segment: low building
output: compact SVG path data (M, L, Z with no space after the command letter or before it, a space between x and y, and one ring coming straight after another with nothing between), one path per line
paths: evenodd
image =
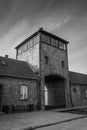
M12 59L3 57L0 57L0 110L5 111L3 112L13 111L24 110L28 110L35 109L37 105L38 99L38 88L37 81L38 83L37 77L32 70L29 65L25 62Z
M71 103L73 107L82 106L87 105L87 75L79 73L73 72L68 73L70 74L69 78L70 76L70 94L71 98L69 99L71 99Z

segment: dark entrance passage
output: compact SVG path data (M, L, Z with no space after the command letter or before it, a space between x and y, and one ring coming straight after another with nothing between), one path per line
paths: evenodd
M2 85L0 85L0 110L1 112L1 108L2 98Z
M45 105L46 109L63 108L65 107L65 83L64 79L54 75L50 75L50 76L45 77Z

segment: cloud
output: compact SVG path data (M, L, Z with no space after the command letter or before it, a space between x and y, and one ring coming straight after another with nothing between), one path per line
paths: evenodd
M45 26L46 24L45 29L51 32L55 31L56 30L57 30L63 26L67 23L71 21L70 20L73 18L70 16L68 16L66 17L54 20L55 19L51 18L50 17L45 20L44 22L44 19L42 24L44 25L45 23Z
M26 35L25 31L26 33L26 27L27 29L28 25L26 21L22 21L20 22L19 22L12 28L8 30L8 33L7 33L1 37L0 42L0 49L1 47L0 53L3 55L7 53L8 54L10 50L14 48L15 47L17 43L22 41ZM3 47L3 46L5 46L4 50ZM4 51L1 51L2 50Z

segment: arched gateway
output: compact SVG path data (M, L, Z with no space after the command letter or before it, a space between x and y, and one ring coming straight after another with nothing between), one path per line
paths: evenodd
M48 109L56 108L65 107L65 79L64 78L57 75L48 75L50 76L46 76L45 79L45 84L44 88L45 92L45 108Z

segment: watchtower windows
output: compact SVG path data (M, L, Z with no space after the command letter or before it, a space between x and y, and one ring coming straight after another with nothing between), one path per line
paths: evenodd
M41 41L46 43L50 44L50 37L43 34L41 34Z
M48 56L44 56L45 64L48 64L49 60Z
M55 40L55 45L58 49L58 40Z
M38 34L35 38L34 36L34 40L33 38L34 45L38 43L39 42L39 38L40 38Z
M57 48L65 51L66 49L66 43L65 43L59 39L49 36L45 35L46 34L41 34L41 40L42 42Z
M22 53L23 51L23 46L19 48L18 51L18 55Z
M55 46L55 39L53 38L51 38L51 45Z
M59 42L59 48L65 50L66 48L65 49L65 44L61 42Z
M30 43L30 47L34 46L33 45L33 39L32 39L28 42Z
M26 51L27 49L27 45L26 43L23 47L23 51Z
M18 48L17 53L18 55L23 53L29 49L34 47L35 45L39 43L40 37L38 34L37 36L36 36L33 38L32 38L24 43L21 47Z

